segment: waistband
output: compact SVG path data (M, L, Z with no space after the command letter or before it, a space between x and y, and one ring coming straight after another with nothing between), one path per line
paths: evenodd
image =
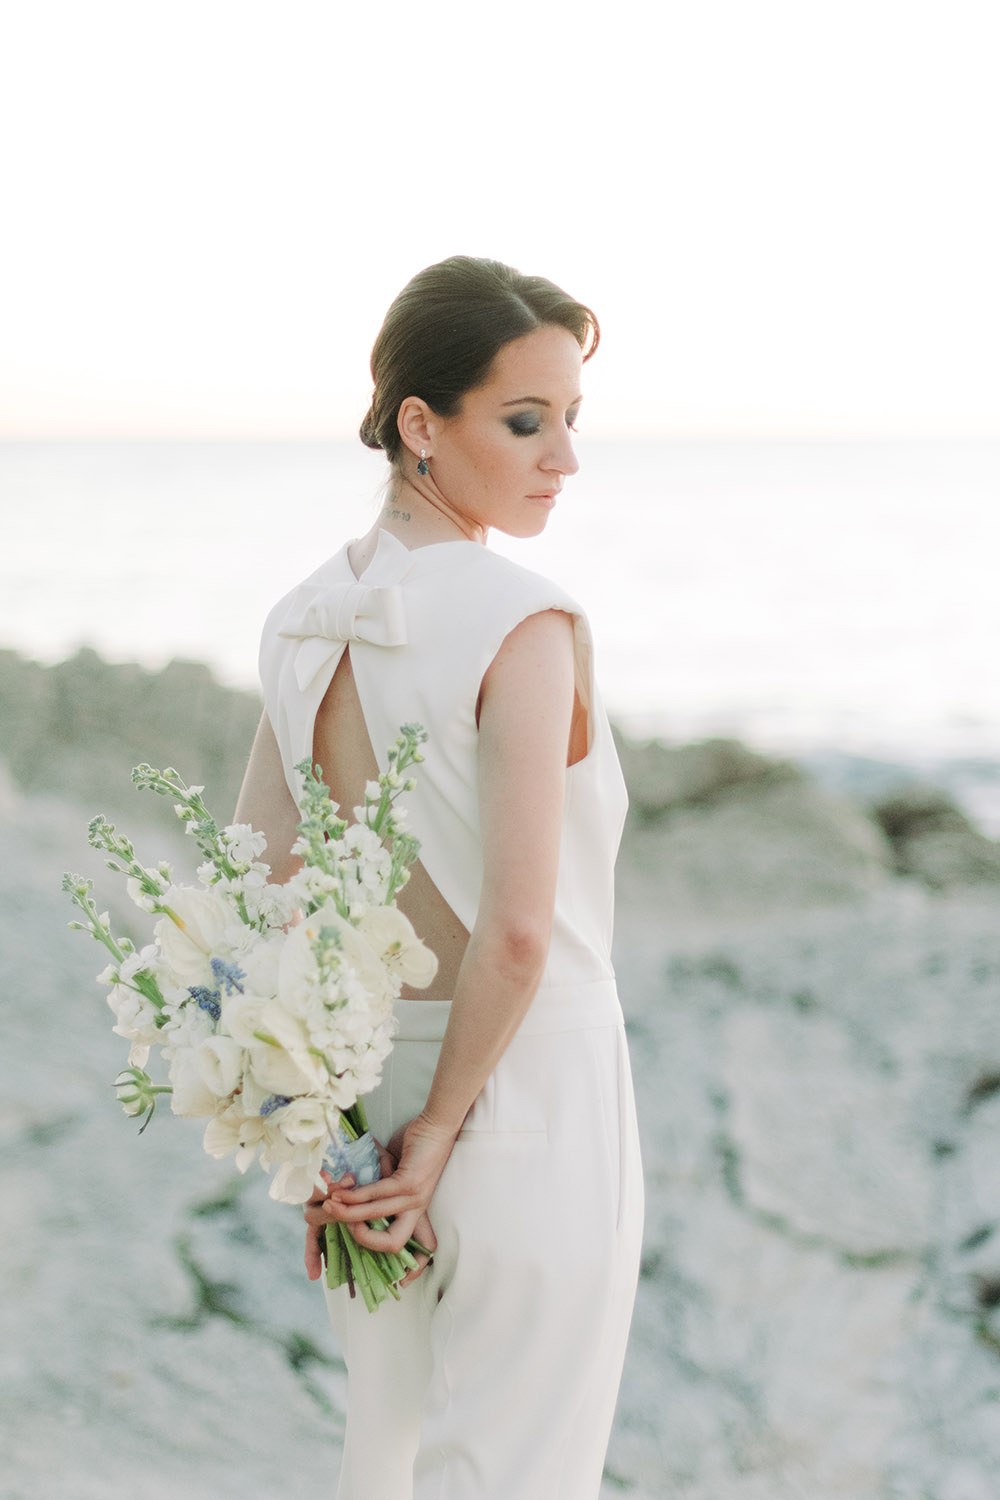
M615 980L601 980L562 986L545 986L536 993L515 1035L520 1036L541 1035L623 1025L623 1017ZM451 1001L413 1000L399 998L393 1006L398 1025L396 1041L441 1042L451 1010Z

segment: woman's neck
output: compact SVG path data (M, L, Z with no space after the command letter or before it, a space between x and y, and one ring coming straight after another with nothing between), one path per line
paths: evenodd
M419 488L402 475L393 481L373 530L388 530L411 548L447 541L467 540L486 544L488 528L457 510L440 492L432 478L425 479Z

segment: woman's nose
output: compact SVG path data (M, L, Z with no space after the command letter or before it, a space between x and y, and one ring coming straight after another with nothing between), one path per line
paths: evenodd
M571 432L565 428L561 437L549 456L548 461L545 467L555 470L565 476L571 476L579 470L579 463L573 445Z

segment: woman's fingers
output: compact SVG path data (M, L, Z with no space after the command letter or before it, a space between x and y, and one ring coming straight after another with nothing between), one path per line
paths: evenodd
M411 1235L430 1252L434 1252L437 1247L437 1240L428 1216L425 1212L417 1221ZM418 1265L405 1276L399 1285L404 1286L417 1279L430 1262L432 1256L418 1253L414 1255Z
M322 1273L323 1267L322 1245L323 1229L316 1227L308 1227L306 1233L305 1256L305 1262L308 1278L312 1281L317 1280Z
M421 1210L412 1210L397 1216L386 1230L376 1229L364 1221L350 1226L350 1230L357 1243L371 1250L400 1252L413 1234L415 1226L421 1216Z
M356 1201L329 1203L327 1210L329 1216L342 1222L354 1225L382 1217L397 1217L401 1214L413 1212L420 1213L426 1211L429 1204L429 1196L406 1189L404 1185L394 1181L390 1189L383 1194Z

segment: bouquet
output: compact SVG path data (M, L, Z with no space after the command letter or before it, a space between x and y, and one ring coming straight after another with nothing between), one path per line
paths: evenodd
M97 981L108 986L115 1033L130 1041L128 1064L115 1081L125 1114L142 1118L141 1134L165 1094L175 1115L205 1118L204 1149L216 1158L232 1154L241 1173L258 1157L265 1171L275 1169L268 1193L279 1202L304 1203L327 1174L335 1181L351 1170L359 1183L377 1180L380 1166L361 1100L378 1082L394 1031L393 1003L404 983L421 989L432 982L438 963L394 903L419 849L396 801L416 784L405 776L427 735L419 725L403 725L380 779L368 782L353 824L341 819L317 768L302 761L302 819L293 849L304 865L285 885L269 884L264 836L247 825L218 826L201 799L204 787L186 785L173 768L135 767L133 783L175 799L175 810L204 857L195 885L176 884L170 864L142 865L131 842L101 815L89 824L89 843L106 852L108 868L126 877L128 894L142 911L155 919L151 942L141 948L111 932L108 912L98 913L91 880L67 873L62 884L85 918L69 925L92 934L112 955ZM341 1223L326 1228L326 1283L360 1290L370 1311L388 1297L426 1249L412 1238L399 1254L365 1250ZM166 1065L167 1083L156 1083L145 1067L155 1047Z

